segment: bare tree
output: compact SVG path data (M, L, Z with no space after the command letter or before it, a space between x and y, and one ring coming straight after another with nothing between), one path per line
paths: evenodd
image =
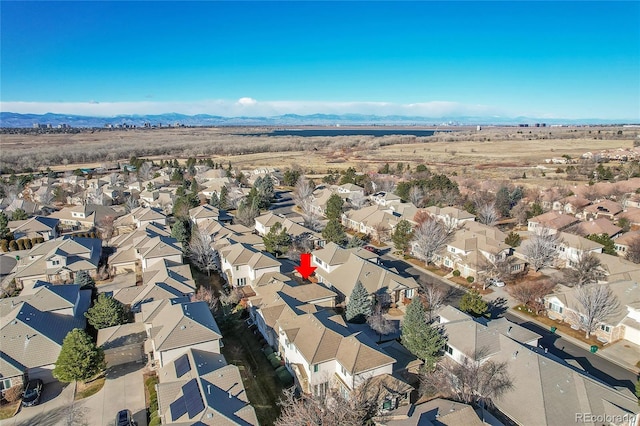
M20 188L19 183L15 182L13 183L3 183L2 186L2 191L4 194L4 198L10 203L14 201L18 198L18 194L20 193Z
M51 187L47 187L47 188L40 196L40 203L43 205L50 205L54 200L54 195L52 190Z
M380 222L376 223L371 227L375 230L376 240L380 243L387 241L389 237L391 230L390 226L386 223Z
M538 315L545 310L544 301L544 297L552 292L555 285L552 281L548 280L542 281L528 281L507 287L509 294L522 304L533 310Z
M461 363L451 361L441 362L434 373L422 375L420 384L424 387L435 388L457 400L467 404L481 403L483 405L491 405L493 400L498 398L513 388L513 380L508 371L508 362L496 362L490 359L486 360L488 350L482 349L472 354L466 354Z
M595 331L600 324L618 312L620 305L618 299L607 285L601 285L596 284L577 288L575 296L577 303L575 309L579 314L578 318L581 328L586 331L586 338L589 338L591 333Z
M111 173L108 178L109 180L110 185L114 186L117 185L120 179L120 177L119 173Z
M425 196L424 192L420 187L416 185L417 186L412 186L410 190L409 191L409 198L410 202L414 204L417 207L422 207L423 201Z
M93 204L102 206L104 202L104 194L101 187L95 187L97 188L87 190L85 203L88 204Z
M189 244L189 257L196 267L210 275L211 270L218 270L219 268L218 252L211 247L212 239L209 233L202 229L198 228L192 235Z
M296 183L295 187L292 194L292 197L297 206L301 209L303 215L309 215L311 212L311 203L313 199L313 191L314 189L309 180L305 176L301 176Z
M516 220L517 225L523 225L527 223L529 210L529 206L527 202L523 200L521 200L512 208L511 213L512 217Z
M231 289L228 293L224 291L221 292L219 296L219 300L223 310L223 315L226 316L230 313L230 309L238 304L241 298L238 289Z
M378 342L381 340L383 335L386 335L396 330L396 329L392 321L388 320L383 314L381 305L377 304L374 309L373 313L367 318L367 323L373 331L374 330L378 335Z
M563 275L566 283L573 286L581 286L589 284L596 283L602 275L602 271L600 269L601 263L598 257L594 253L582 251L578 256L577 260L570 266L563 270Z
M448 292L444 290L436 284L432 282L426 282L421 280L419 283L423 292L425 298L428 305L428 319L430 324L433 319L433 312L437 310L447 298Z
M100 220L98 224L98 230L103 241L109 242L114 233L115 229L114 225L115 217L112 215L107 215Z
M202 301L206 302L210 310L214 311L218 308L219 298L214 293L211 289L201 285L198 289L196 293L191 297L192 301Z
M431 263L435 254L441 251L452 238L453 232L447 230L446 226L439 220L430 217L416 228L414 232L412 242L414 254L426 263Z
M152 166L151 162L144 162L140 167L138 171L138 176L143 180L149 180L151 177Z
M395 179L391 177L376 177L372 182L372 186L376 192L380 191L389 192L394 192L396 185Z
M484 290L491 279L496 279L501 281L505 281L512 276L511 272L513 266L516 262L516 258L512 256L501 255L497 255L492 258L488 258L484 256L480 256L479 267L479 273L483 286Z
M367 198L360 192L354 192L349 198L349 202L352 207L357 210L362 208L367 202Z
M125 208L127 212L128 213L129 213L136 208L140 206L139 205L138 199L130 195L130 196L126 198L125 203Z
M640 236L637 236L630 242L626 251L626 259L632 262L636 263L640 263Z
M525 242L524 253L529 262L536 272L545 267L550 266L553 264L557 257L557 246L562 243L558 234L554 234L547 228L542 228L534 233L529 240Z
M477 221L488 226L494 226L498 220L500 216L495 206L495 202L489 203L484 202L478 205L476 209L477 213Z

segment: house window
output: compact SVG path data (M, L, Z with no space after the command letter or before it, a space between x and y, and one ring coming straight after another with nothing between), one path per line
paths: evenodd
M242 277L244 278L238 278L237 281L237 286L245 286L246 284L246 277Z
M611 331L611 327L609 325L603 324L601 325L600 326L600 330L604 331L606 333L610 333Z
M341 370L341 374L346 377L347 377L348 373L346 369L341 365L340 364Z
M314 364L313 367L313 372L316 373L319 371L319 366L318 364Z
M549 309L554 312L556 312L562 314L563 312L563 307L558 304L551 302L549 305Z
M408 289L406 290L405 291L405 297L408 298L413 298L414 296L414 289Z
M445 345L445 351L451 355L453 355L453 350L449 345Z
M11 379L2 379L4 380L0 380L0 390L5 390L10 388L11 386Z
M317 385L314 385L313 392L314 396L323 397L325 396L328 388L328 381Z

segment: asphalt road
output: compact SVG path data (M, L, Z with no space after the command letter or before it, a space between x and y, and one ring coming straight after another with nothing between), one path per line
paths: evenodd
M291 195L291 191L276 191L274 196L275 200L271 205L269 209L271 212L278 215L282 215L286 217L296 213L292 210L295 205L292 199Z
M591 376L617 388L627 388L634 392L637 378L636 374L589 351L568 341L533 322L524 320L508 312L506 304L500 302L490 307L493 317L503 317L541 335L540 343L543 347L548 349L551 354L563 360L573 360ZM412 266L411 264L395 258L390 255L390 249L384 249L381 256L384 266L391 268L395 268L400 274L413 277L419 282L434 283L449 293L446 303L457 307L461 298L465 291L454 286L442 279L428 275Z

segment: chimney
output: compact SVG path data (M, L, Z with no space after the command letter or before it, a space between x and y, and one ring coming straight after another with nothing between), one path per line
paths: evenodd
M210 395L211 394L210 389L211 389L211 385L209 383L207 386L207 393Z
M507 335L508 335L510 336L512 328L512 326L509 326L508 330L507 331Z
M232 397L232 395L230 391L228 391L228 398L231 399Z
M513 354L513 359L516 359L518 354L518 351L514 351Z

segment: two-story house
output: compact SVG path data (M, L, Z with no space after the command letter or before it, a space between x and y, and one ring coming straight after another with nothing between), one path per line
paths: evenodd
M269 253L262 252L247 244L239 243L235 243L223 248L219 250L221 261L221 267L230 285L234 287L241 287L246 285L250 285L262 275L269 272L280 272L281 264L278 260Z

